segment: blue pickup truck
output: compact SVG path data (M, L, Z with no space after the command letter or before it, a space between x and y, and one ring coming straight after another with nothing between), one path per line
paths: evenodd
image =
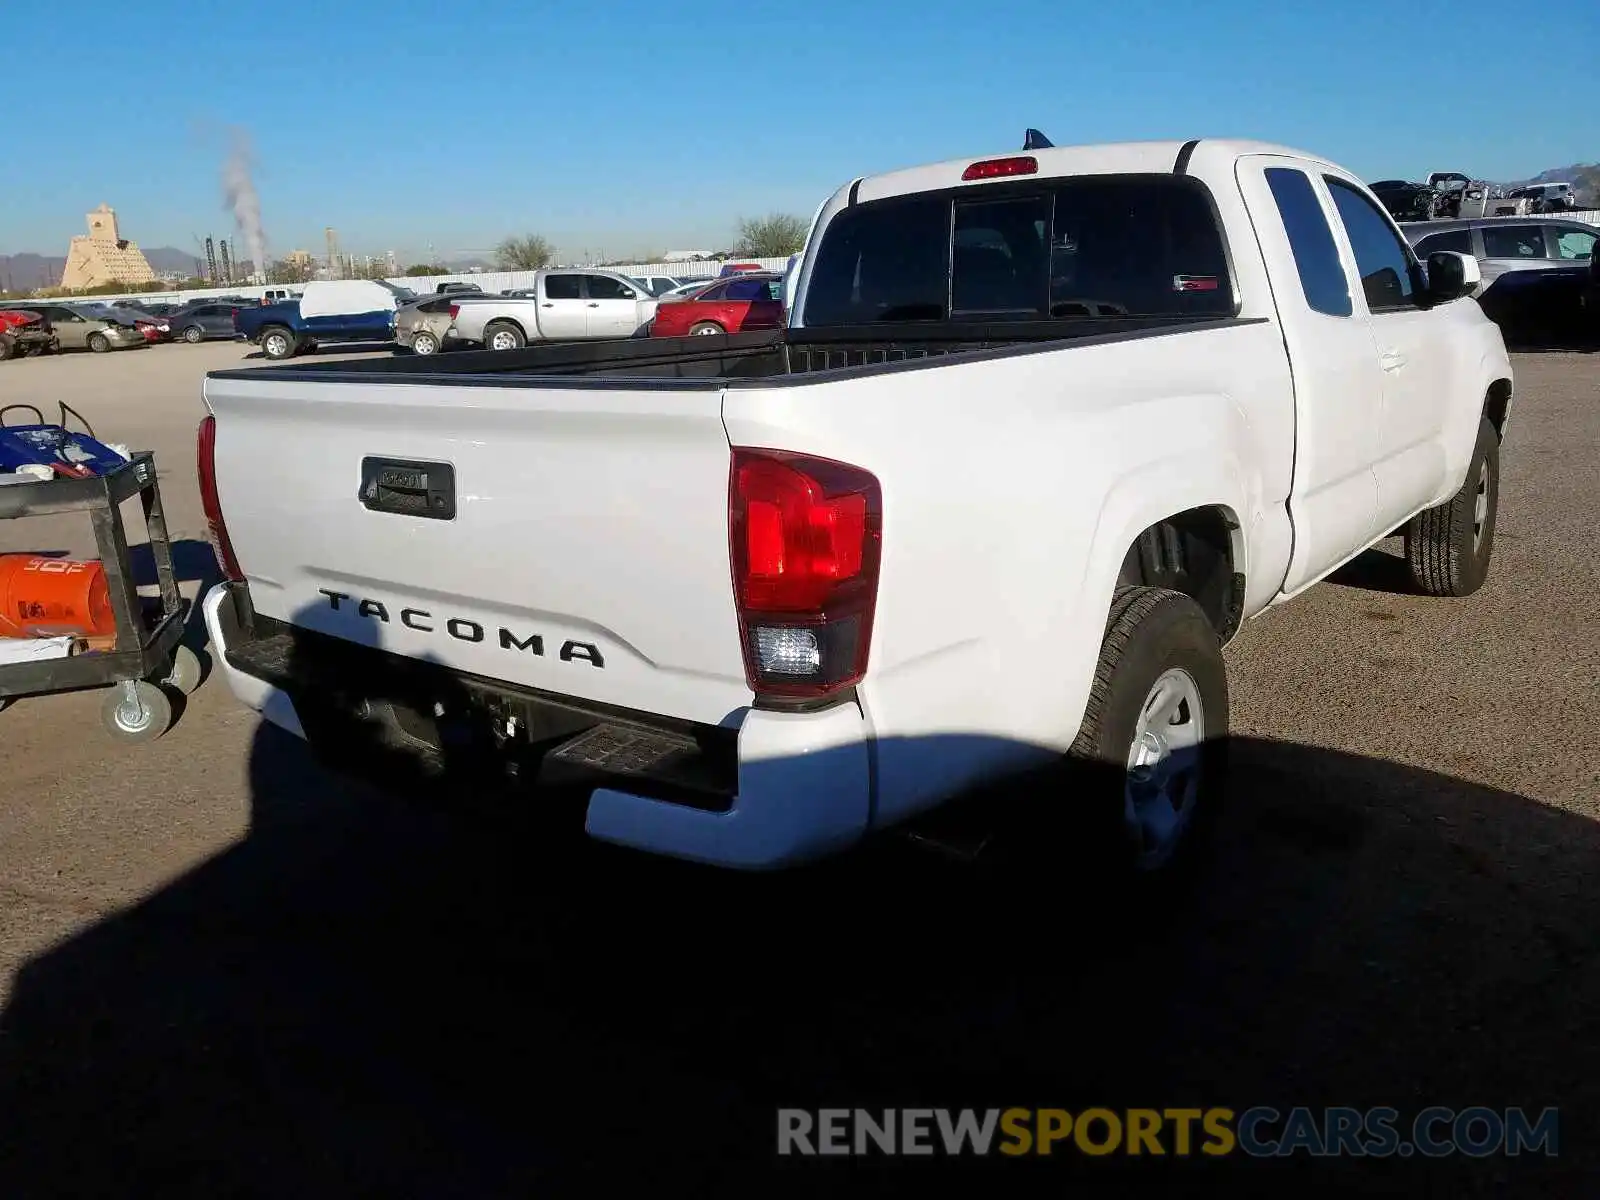
M398 307L417 298L413 292L381 280L310 281L299 299L238 309L233 317L237 337L260 345L266 358L281 361L321 343L392 341L395 335L395 318Z

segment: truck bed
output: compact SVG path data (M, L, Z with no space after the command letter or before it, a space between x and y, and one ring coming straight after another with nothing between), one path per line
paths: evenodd
M514 351L464 350L422 357L392 356L210 372L211 378L263 381L330 382L341 378L370 383L448 384L454 386L581 386L623 379L633 388L648 380L670 387L776 386L786 381L805 382L820 372L859 374L935 365L948 355L961 354L963 361L1165 336L1257 323L1259 319L1228 318L1150 317L1146 318L1096 318L988 324L941 323L921 335L908 333L888 338L881 327L780 330L714 336L545 343Z

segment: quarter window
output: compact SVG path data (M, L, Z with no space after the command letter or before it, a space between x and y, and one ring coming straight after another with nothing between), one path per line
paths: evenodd
M1324 177L1351 245L1368 308L1374 313L1415 307L1416 288L1413 273L1413 261L1406 245L1377 206L1358 189L1338 178Z
M1290 243L1305 300L1313 311L1336 317L1348 317L1354 314L1348 282L1327 218L1310 180L1304 172L1289 168L1268 168L1264 173Z
M1600 239L1600 235L1583 231L1567 230L1556 230L1555 243L1558 257L1564 260L1592 259L1595 242Z

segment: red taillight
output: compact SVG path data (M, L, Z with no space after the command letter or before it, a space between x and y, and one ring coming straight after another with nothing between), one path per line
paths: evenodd
M197 439L197 470L202 507L208 526L209 537L225 580L232 582L243 582L245 578L235 556L227 531L216 484L215 471L215 415L206 415L200 424Z
M882 534L881 487L873 474L846 464L779 451L734 449L730 494L730 536L735 590L749 686L760 695L816 699L857 683L866 673L877 590Z
M1038 165L1036 158L1032 156L1018 156L974 162L963 171L962 180L967 181L1013 176L1037 174Z
M460 310L459 304L450 304L448 310L450 316L453 320L458 317Z

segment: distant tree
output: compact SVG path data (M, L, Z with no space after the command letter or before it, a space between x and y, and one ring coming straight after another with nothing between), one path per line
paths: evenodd
M547 267L554 257L554 246L541 235L531 234L518 237L507 237L496 248L495 253L498 264L503 270L538 270Z
M403 274L407 277L432 276L449 274L453 272L443 266L427 264L414 264L405 268Z
M267 283L272 284L298 284L307 282L314 277L314 266L309 260L294 260L282 259L271 264L267 272Z
M807 232L806 222L800 217L790 214L774 213L762 218L746 218L738 221L739 251L741 255L758 258L775 258L797 253L802 249Z

